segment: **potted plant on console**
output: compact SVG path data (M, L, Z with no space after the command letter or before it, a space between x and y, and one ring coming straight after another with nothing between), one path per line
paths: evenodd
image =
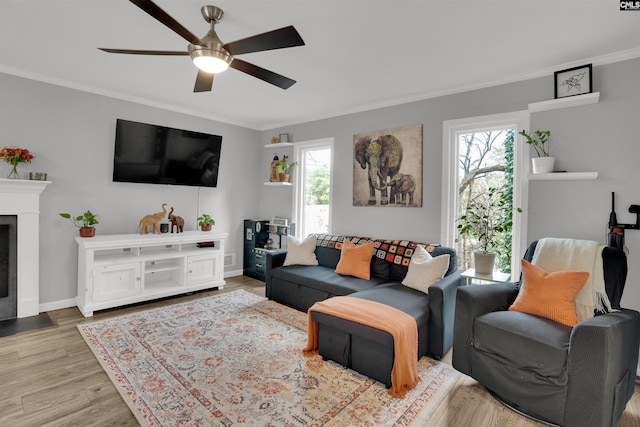
M538 157L532 159L533 174L544 173L551 173L554 169L555 158L550 156L550 144L549 146L550 131L542 131L538 130L534 131L535 138L533 137L524 130L518 133L526 138L526 143L534 147L535 150Z
M60 216L64 218L69 219L75 226L79 228L80 237L91 237L95 236L95 229L94 225L99 224L98 220L97 220L95 215L88 209L84 214L76 217L72 217L69 213L59 213Z
M212 225L215 225L215 220L212 218L207 214L203 214L197 218L198 222L198 224L201 228L202 231L210 231L212 227Z
M298 162L289 162L287 155L284 155L281 161L277 164L276 169L277 174L278 173L280 183L281 182L289 182L290 173L294 166L298 165Z
M458 218L457 228L459 236L467 236L477 243L473 252L475 272L481 274L493 274L496 255L495 238L497 234L503 232L512 225L508 209L504 201L500 196L500 190L494 187L489 187L487 191L481 193L475 198L469 201L464 213Z

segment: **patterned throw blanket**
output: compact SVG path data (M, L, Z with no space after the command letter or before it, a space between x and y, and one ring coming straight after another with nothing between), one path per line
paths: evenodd
M360 245L370 242L374 242L374 256L391 263L403 266L408 267L412 256L415 251L415 248L419 245L423 246L428 252L432 252L435 247L440 246L436 244L428 244L405 240L393 240L373 239L368 237L350 236L335 235L329 234L318 234L316 246L319 246L341 250L343 242L345 238L351 240L353 244Z
M406 392L414 388L420 380L417 368L417 347L418 343L417 326L414 318L403 312L387 305L372 301L345 296L337 296L314 304L308 311L308 346L302 351L306 355L313 355L318 348L319 324L313 321L311 315L312 311L316 311L385 331L392 335L394 344L394 362L391 374L391 395L395 397L404 397Z

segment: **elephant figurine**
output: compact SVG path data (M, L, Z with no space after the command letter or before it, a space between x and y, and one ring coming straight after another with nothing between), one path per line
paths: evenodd
M142 234L148 234L148 226L151 225L153 234L160 234L159 222L163 219L167 211L166 210L166 203L162 203L162 212L158 212L154 214L147 215L142 218L139 223L140 228L139 233Z
M174 226L176 229L176 233L180 233L184 231L184 220L182 217L173 215L174 209L172 206L168 216L168 220L170 221L171 225L171 233L175 232L174 231Z
M388 184L390 188L390 203L395 204L405 205L414 206L415 179L412 175L398 173L392 177Z
M372 205L377 205L376 189L381 192L380 205L388 205L389 201L387 190L387 177L391 177L399 172L402 161L403 152L402 145L398 139L392 135L384 135L375 140L371 140L368 136L359 139L355 145L355 159L360 165L362 169L368 168L369 199L367 204Z

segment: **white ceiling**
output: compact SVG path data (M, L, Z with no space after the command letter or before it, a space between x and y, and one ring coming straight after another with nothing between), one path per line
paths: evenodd
M373 0L210 0L225 11L224 19L215 28L223 43L293 24L306 42L306 46L242 55L242 59L297 80L296 84L286 91L232 69L215 77L213 92L192 93L196 70L188 57L160 57L107 54L96 47L161 50L186 50L187 42L127 0L0 0L0 71L8 73L170 109L261 130L482 87L539 76L553 75L553 71L590 62L597 64L640 56L640 12L620 12L618 0ZM199 12L204 0L155 0L158 5L193 33L203 37L209 28ZM553 96L551 77L548 98Z

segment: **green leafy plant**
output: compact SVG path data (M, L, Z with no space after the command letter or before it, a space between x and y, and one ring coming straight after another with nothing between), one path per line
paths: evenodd
M298 165L298 162L289 162L288 160L288 156L284 155L281 161L277 164L276 168L276 172L279 174L290 174L290 173L294 166Z
M69 219L76 227L81 228L94 228L93 226L99 223L95 215L91 211L87 210L84 214L76 217L72 217L69 213L59 213L60 216L64 218Z
M500 190L494 187L489 187L487 191L480 194L468 203L464 213L458 219L458 223L457 227L459 235L465 235L477 241L477 249L485 254L494 251L497 243L495 240L496 235L503 232L512 226L510 211L510 207L501 196Z
M538 157L550 157L550 148L549 141L551 133L550 131L542 131L538 130L534 131L535 138L530 135L524 130L518 133L526 138L526 143L533 146L535 150Z
M200 226L207 225L215 225L215 220L212 218L207 214L203 214L197 218L199 227Z

